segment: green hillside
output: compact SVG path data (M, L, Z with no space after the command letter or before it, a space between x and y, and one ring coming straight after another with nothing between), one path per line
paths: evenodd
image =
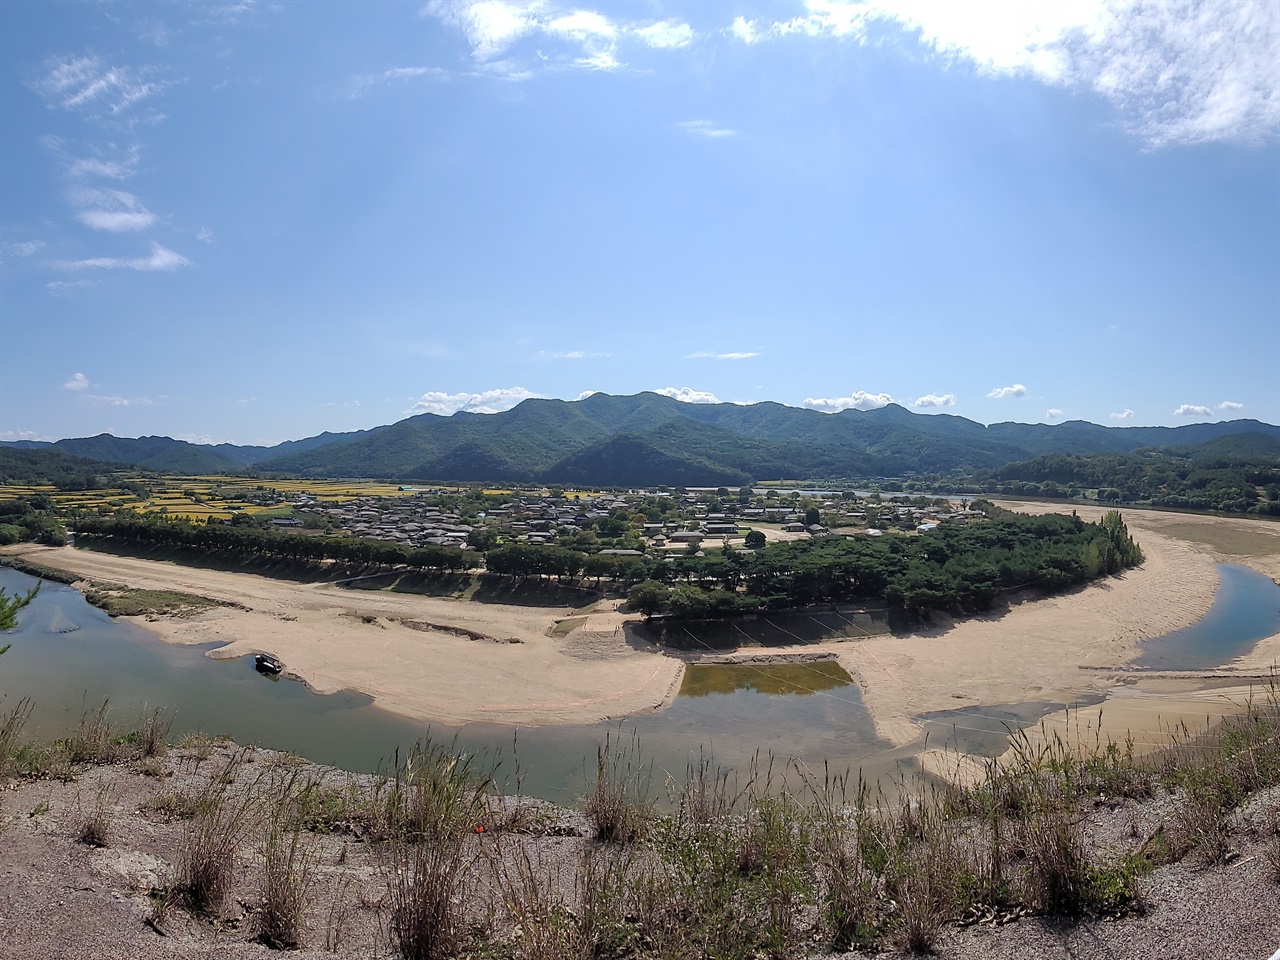
M191 474L255 471L306 477L362 477L395 480L569 482L598 485L735 483L745 479L808 478L867 478L941 473L971 475L1049 455L1126 454L1152 447L1196 449L1211 443L1218 454L1238 457L1262 444L1280 442L1280 427L1247 420L1169 427L1106 427L1077 420L1056 425L1005 423L986 426L957 416L915 414L898 405L830 414L768 402L753 404L687 404L651 392L631 396L591 395L579 401L531 399L499 414L420 415L366 431L320 435L271 447L193 444L165 437L117 438L106 434L48 444L18 443L0 448L41 448L164 472Z

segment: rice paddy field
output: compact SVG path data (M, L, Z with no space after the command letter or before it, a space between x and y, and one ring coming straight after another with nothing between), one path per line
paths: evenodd
M160 513L197 519L212 517L228 519L238 513L260 514L277 512L287 516L289 505L301 495L308 495L321 502L338 503L369 496L382 497L411 496L421 488L403 488L395 484L355 481L332 481L305 479L263 480L222 476L136 478L134 491L146 486L148 493L141 495L123 487L84 491L60 491L50 485L0 485L0 501L41 494L48 496L60 510L114 510L124 508L143 513ZM127 484L133 478L121 478L120 483Z

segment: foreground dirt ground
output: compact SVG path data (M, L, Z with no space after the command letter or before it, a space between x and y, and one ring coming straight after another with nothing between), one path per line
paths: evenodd
M192 958L258 958L281 955L254 940L260 904L261 834L250 834L238 851L231 897L217 920L197 919L179 905L157 910L157 895L172 881L187 824L174 810L173 797L203 788L240 755L232 791L294 776L344 789L350 775L271 752L205 743L175 750L142 773L137 764L91 767L74 782L9 780L0 791L0 956L17 960L172 960ZM1280 890L1269 867L1265 823L1280 803L1274 788L1235 815L1228 862L1210 865L1193 858L1159 869L1142 880L1143 913L1115 920L1022 918L1006 924L944 924L934 948L936 956L958 960L1045 958L1081 960L1260 960L1280 946ZM474 921L497 936L486 957L519 957L511 941L503 948L504 914L493 878L516 864L534 864L538 883L552 896L574 901L573 877L585 851L596 846L584 815L539 802L508 799L493 806L488 831L469 840L467 857L480 880L470 896ZM388 872L385 849L350 833L304 834L304 844L318 857L306 909L304 958L390 957ZM1122 845L1133 832L1147 832L1162 813L1161 801L1096 804L1086 822L1092 845ZM84 818L105 796L106 846L90 847L76 839ZM830 953L817 939L794 956L818 960L862 955ZM906 956L886 944L882 956Z

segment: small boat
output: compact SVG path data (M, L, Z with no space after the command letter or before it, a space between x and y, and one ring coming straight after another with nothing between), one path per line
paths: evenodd
M272 675L279 675L283 668L282 663L274 656L267 654L256 654L254 658L255 662L255 667L259 672Z

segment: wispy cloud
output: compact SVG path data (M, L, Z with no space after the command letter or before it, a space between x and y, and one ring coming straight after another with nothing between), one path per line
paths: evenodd
M142 397L128 397L117 395L90 395L90 399L102 405L116 407L148 406L153 404L153 399Z
M357 74L348 78L347 87L347 98L352 100L360 98L371 89L376 86L396 83L403 84L420 77L428 77L436 79L448 79L449 71L436 67L413 66L392 68L375 73Z
M1135 414L1133 410L1125 408L1125 410L1118 412L1113 412L1109 414L1110 419L1120 421L1128 420L1134 418Z
M1207 406L1191 404L1182 404L1173 411L1173 415L1180 417L1207 417L1212 416L1212 412Z
M1189 144L1221 140L1255 142L1275 137L1280 127L1280 16L1274 3L1119 2L1115 0L1074 0L1070 3L966 4L866 0L808 0L804 14L786 20L760 21L737 18L727 33L747 44L798 36L862 42L883 39L886 28L897 28L945 60L969 62L990 75L1027 75L1047 84L1091 90L1113 102L1132 131L1154 145Z
M9 442L20 441L53 442L55 438L37 433L39 432L20 429L11 429L9 430L0 431L0 441L5 441Z
M610 358L613 353L599 351L595 352L578 350L564 352L557 352L539 351L538 357L543 359L562 360L576 360Z
M700 404L713 404L723 402L711 392L698 390L688 387L667 387L654 389L653 393L671 398L683 403Z
M135 195L121 190L78 188L69 192L68 199L81 208L75 215L76 219L92 229L111 232L134 232L146 229L156 222L157 217L142 204Z
M29 257L37 253L45 247L45 243L40 240L0 243L0 256L5 258L12 257L24 258Z
M594 10L568 7L539 0L429 0L421 10L422 15L434 17L463 33L470 47L472 58L485 72L512 80L526 79L541 70L570 67L599 71L614 71L626 65L619 56L620 46L628 41L653 49L678 49L692 44L695 34L689 25L673 18L660 21L623 21ZM539 41L536 49L514 50L521 41L535 38Z
M149 71L110 65L95 55L54 58L46 61L43 74L28 85L44 99L49 106L99 117L120 117L137 104L161 93L166 84L154 78Z
M703 351L687 354L683 359L687 360L696 359L710 359L720 361L739 361L754 358L761 355L759 351L721 352Z
M631 28L631 33L648 46L661 49L675 49L689 46L695 37L692 28L686 23L675 20L664 20L645 26Z
M212 243L214 239L214 234L212 230L207 227L200 227L196 232L195 236L198 241L205 243Z
M827 413L834 413L849 409L854 409L863 411L881 408L894 402L892 396L886 393L872 393L865 391L859 390L846 397L828 398L806 398L803 402L803 407Z
M72 270L95 269L131 269L144 272L163 271L172 271L185 267L192 266L192 262L185 257L159 244L152 242L150 255L146 257L130 258L101 257L67 261L55 261L54 266Z
M1027 388L1018 382L1009 386L993 388L987 395L988 398L997 399L1003 399L1011 397L1021 398L1025 396L1027 392Z
M197 8L205 18L205 22L232 25L236 24L254 16L264 8L255 0L225 0L225 2L215 2L200 4Z
M85 278L74 280L57 280L46 283L46 288L52 293L56 295L64 295L74 290L97 286L98 281Z
M1243 410L1245 406L1243 403L1225 400L1217 405L1217 409L1225 411L1236 411Z
M677 122L676 126L688 134L713 139L723 139L737 136L737 131L717 125L715 121L704 119Z
M1045 419L1050 420L1054 420L1061 419L1065 414L1063 410L1056 408L1050 408L1045 411Z
M522 387L494 389L478 393L447 393L434 391L425 393L415 400L405 414L414 415L428 413L445 416L464 411L485 414L497 413L512 408L524 400L541 396Z
M86 376L82 373L76 372L66 381L62 384L62 389L70 391L84 391L90 386L90 382Z
M124 180L137 174L141 157L140 148L136 144L125 147L112 143L101 146L72 144L60 137L49 135L41 138L41 144L63 164L68 181L77 182L95 179ZM91 151L92 155L83 156L84 149Z
M923 408L950 407L955 405L956 397L951 394L930 394L917 398L913 403L914 407Z

